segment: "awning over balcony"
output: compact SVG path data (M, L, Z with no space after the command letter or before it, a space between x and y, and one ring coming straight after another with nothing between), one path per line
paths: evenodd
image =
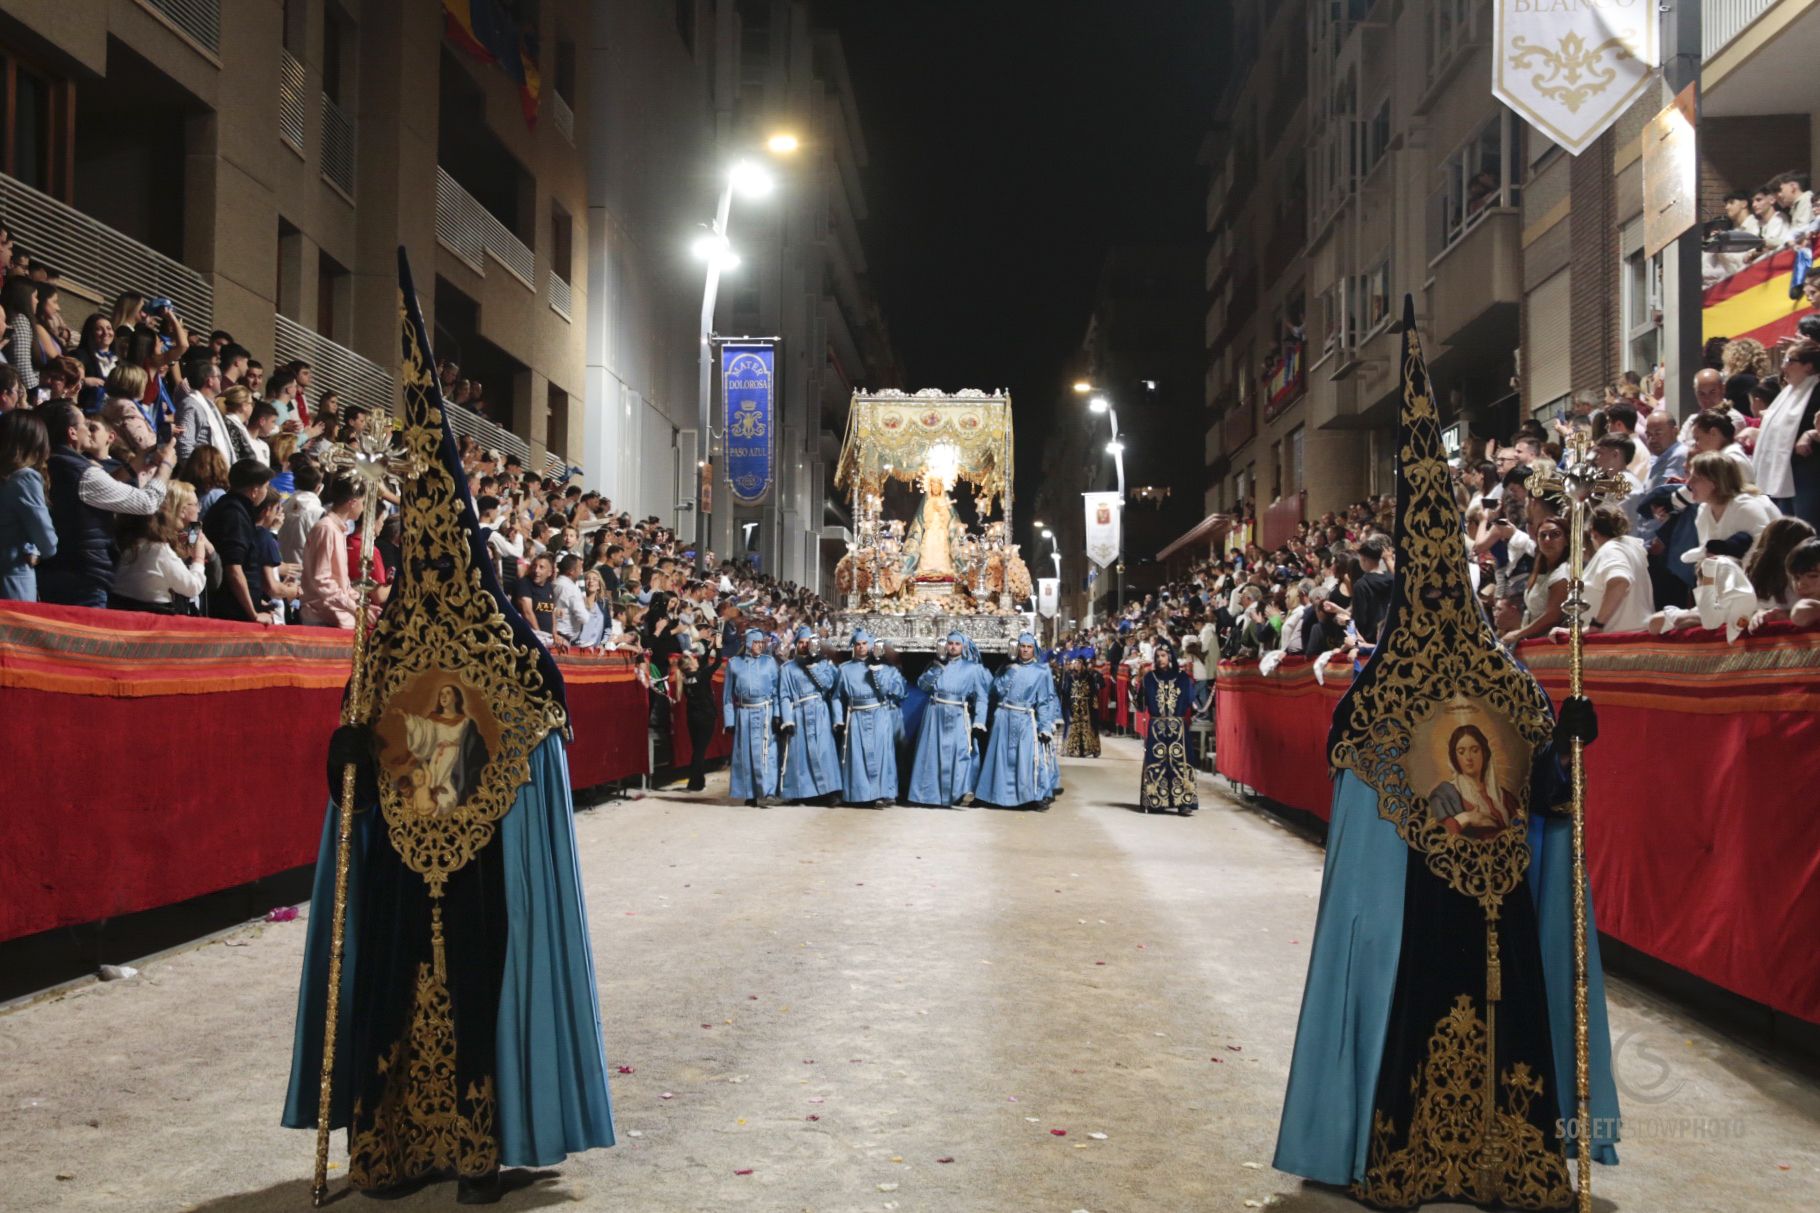
M1208 515L1198 523L1159 552L1156 558L1159 562L1166 561L1173 555L1195 544L1215 542L1230 529L1234 521L1234 516L1217 512Z

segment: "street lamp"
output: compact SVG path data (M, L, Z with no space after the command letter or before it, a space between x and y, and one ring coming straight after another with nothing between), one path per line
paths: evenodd
M695 254L707 265L699 328L698 375L698 421L701 458L698 462L696 547L695 568L704 572L711 528L711 510L702 508L702 491L712 471L712 401L713 327L720 275L737 267L740 261L730 246L729 231L730 210L735 191L748 198L762 198L775 191L775 177L757 161L745 157L732 164L725 175L712 226L694 245ZM793 133L779 131L768 137L764 146L772 155L787 155L797 150L801 143Z
M1106 415L1110 434L1104 450L1114 459L1117 482L1119 511L1119 547L1117 563L1117 583L1116 598L1118 611L1122 613L1124 602L1124 548L1125 538L1123 514L1126 498L1125 474L1123 464L1124 445L1118 424L1116 410L1107 396L1096 392L1088 401L1089 411L1095 415Z

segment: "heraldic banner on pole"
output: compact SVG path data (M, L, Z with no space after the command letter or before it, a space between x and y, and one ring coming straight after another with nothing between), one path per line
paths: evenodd
M1493 95L1574 156L1586 149L1645 91L1660 61L1660 17L1654 0L1612 0L1596 5L1567 0L1495 0Z
M775 347L768 341L722 345L723 397L725 408L725 446L728 484L733 502L743 505L760 505L768 498L774 482L775 454L775 418L774 413Z
M1054 618L1059 608L1059 597L1060 583L1059 578L1039 578L1038 583L1038 612L1044 618Z
M1083 493L1085 512L1085 542L1086 554L1092 563L1101 567L1108 566L1117 560L1120 548L1120 528L1122 524L1120 495L1116 491Z

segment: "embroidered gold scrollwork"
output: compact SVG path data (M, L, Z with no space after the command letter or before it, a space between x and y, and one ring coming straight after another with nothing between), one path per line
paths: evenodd
M473 555L457 488L440 455L445 430L429 362L399 301L404 338L402 439L408 457L425 471L402 486L403 559L408 568L375 629L371 649L373 668L379 672L373 694L381 709L418 676L430 670L454 674L480 694L500 727L500 744L481 770L478 785L446 816L413 812L393 780L381 779L381 806L391 841L406 864L425 879L432 897L439 897L449 875L466 865L492 838L496 822L513 806L520 787L529 780L529 754L549 732L564 728L567 715L546 686L531 653L516 638L494 598L484 589Z
M456 1073L456 1038L449 992L427 964L419 966L409 1029L380 1062L385 1092L369 1116L361 1102L354 1103L350 1132L350 1181L357 1190L381 1189L437 1171L452 1171L464 1177L480 1177L498 1168L498 1144L494 1132L495 1098L491 1076L474 1084L458 1099Z
M1501 1073L1494 1091L1486 1061L1491 1033L1470 996L1462 994L1433 1030L1424 1060L1411 1082L1416 1099L1408 1134L1399 1146L1397 1125L1381 1111L1374 1113L1365 1177L1351 1188L1354 1197L1380 1207L1405 1208L1443 1198L1490 1206L1500 1204L1522 1209L1563 1209L1573 1200L1564 1156L1529 1119L1534 1102L1544 1091L1543 1079L1520 1062Z

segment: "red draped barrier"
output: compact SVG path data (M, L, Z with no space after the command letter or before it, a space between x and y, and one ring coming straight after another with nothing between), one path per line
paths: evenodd
M1661 637L1589 637L1585 684L1600 713L1600 739L1587 750L1589 864L1601 931L1626 945L1778 1011L1820 1023L1820 886L1820 634L1783 627L1730 644L1712 632L1684 631ZM1279 802L1328 817L1330 794L1325 743L1331 712L1349 676L1344 667L1329 673L1327 689L1318 687L1306 660L1288 657L1272 676L1262 676L1254 663L1222 663L1218 676L1219 771ZM1558 703L1568 685L1567 648L1543 642L1523 646L1522 656Z
M1326 749L1327 732L1332 713L1351 678L1351 666L1342 662L1329 666L1325 688L1316 681L1310 661L1291 655L1269 676L1262 675L1255 662L1221 661L1216 674L1216 767L1221 774L1279 803L1312 812L1325 821L1330 813L1331 786Z
M266 629L251 625L15 603L0 604L0 735L5 737L7 793L0 814L0 940L174 903L265 877L314 860L322 825L327 737L335 726L348 669L350 633L314 628ZM646 773L646 695L628 655L562 657L574 739L569 752L572 784L583 788Z

